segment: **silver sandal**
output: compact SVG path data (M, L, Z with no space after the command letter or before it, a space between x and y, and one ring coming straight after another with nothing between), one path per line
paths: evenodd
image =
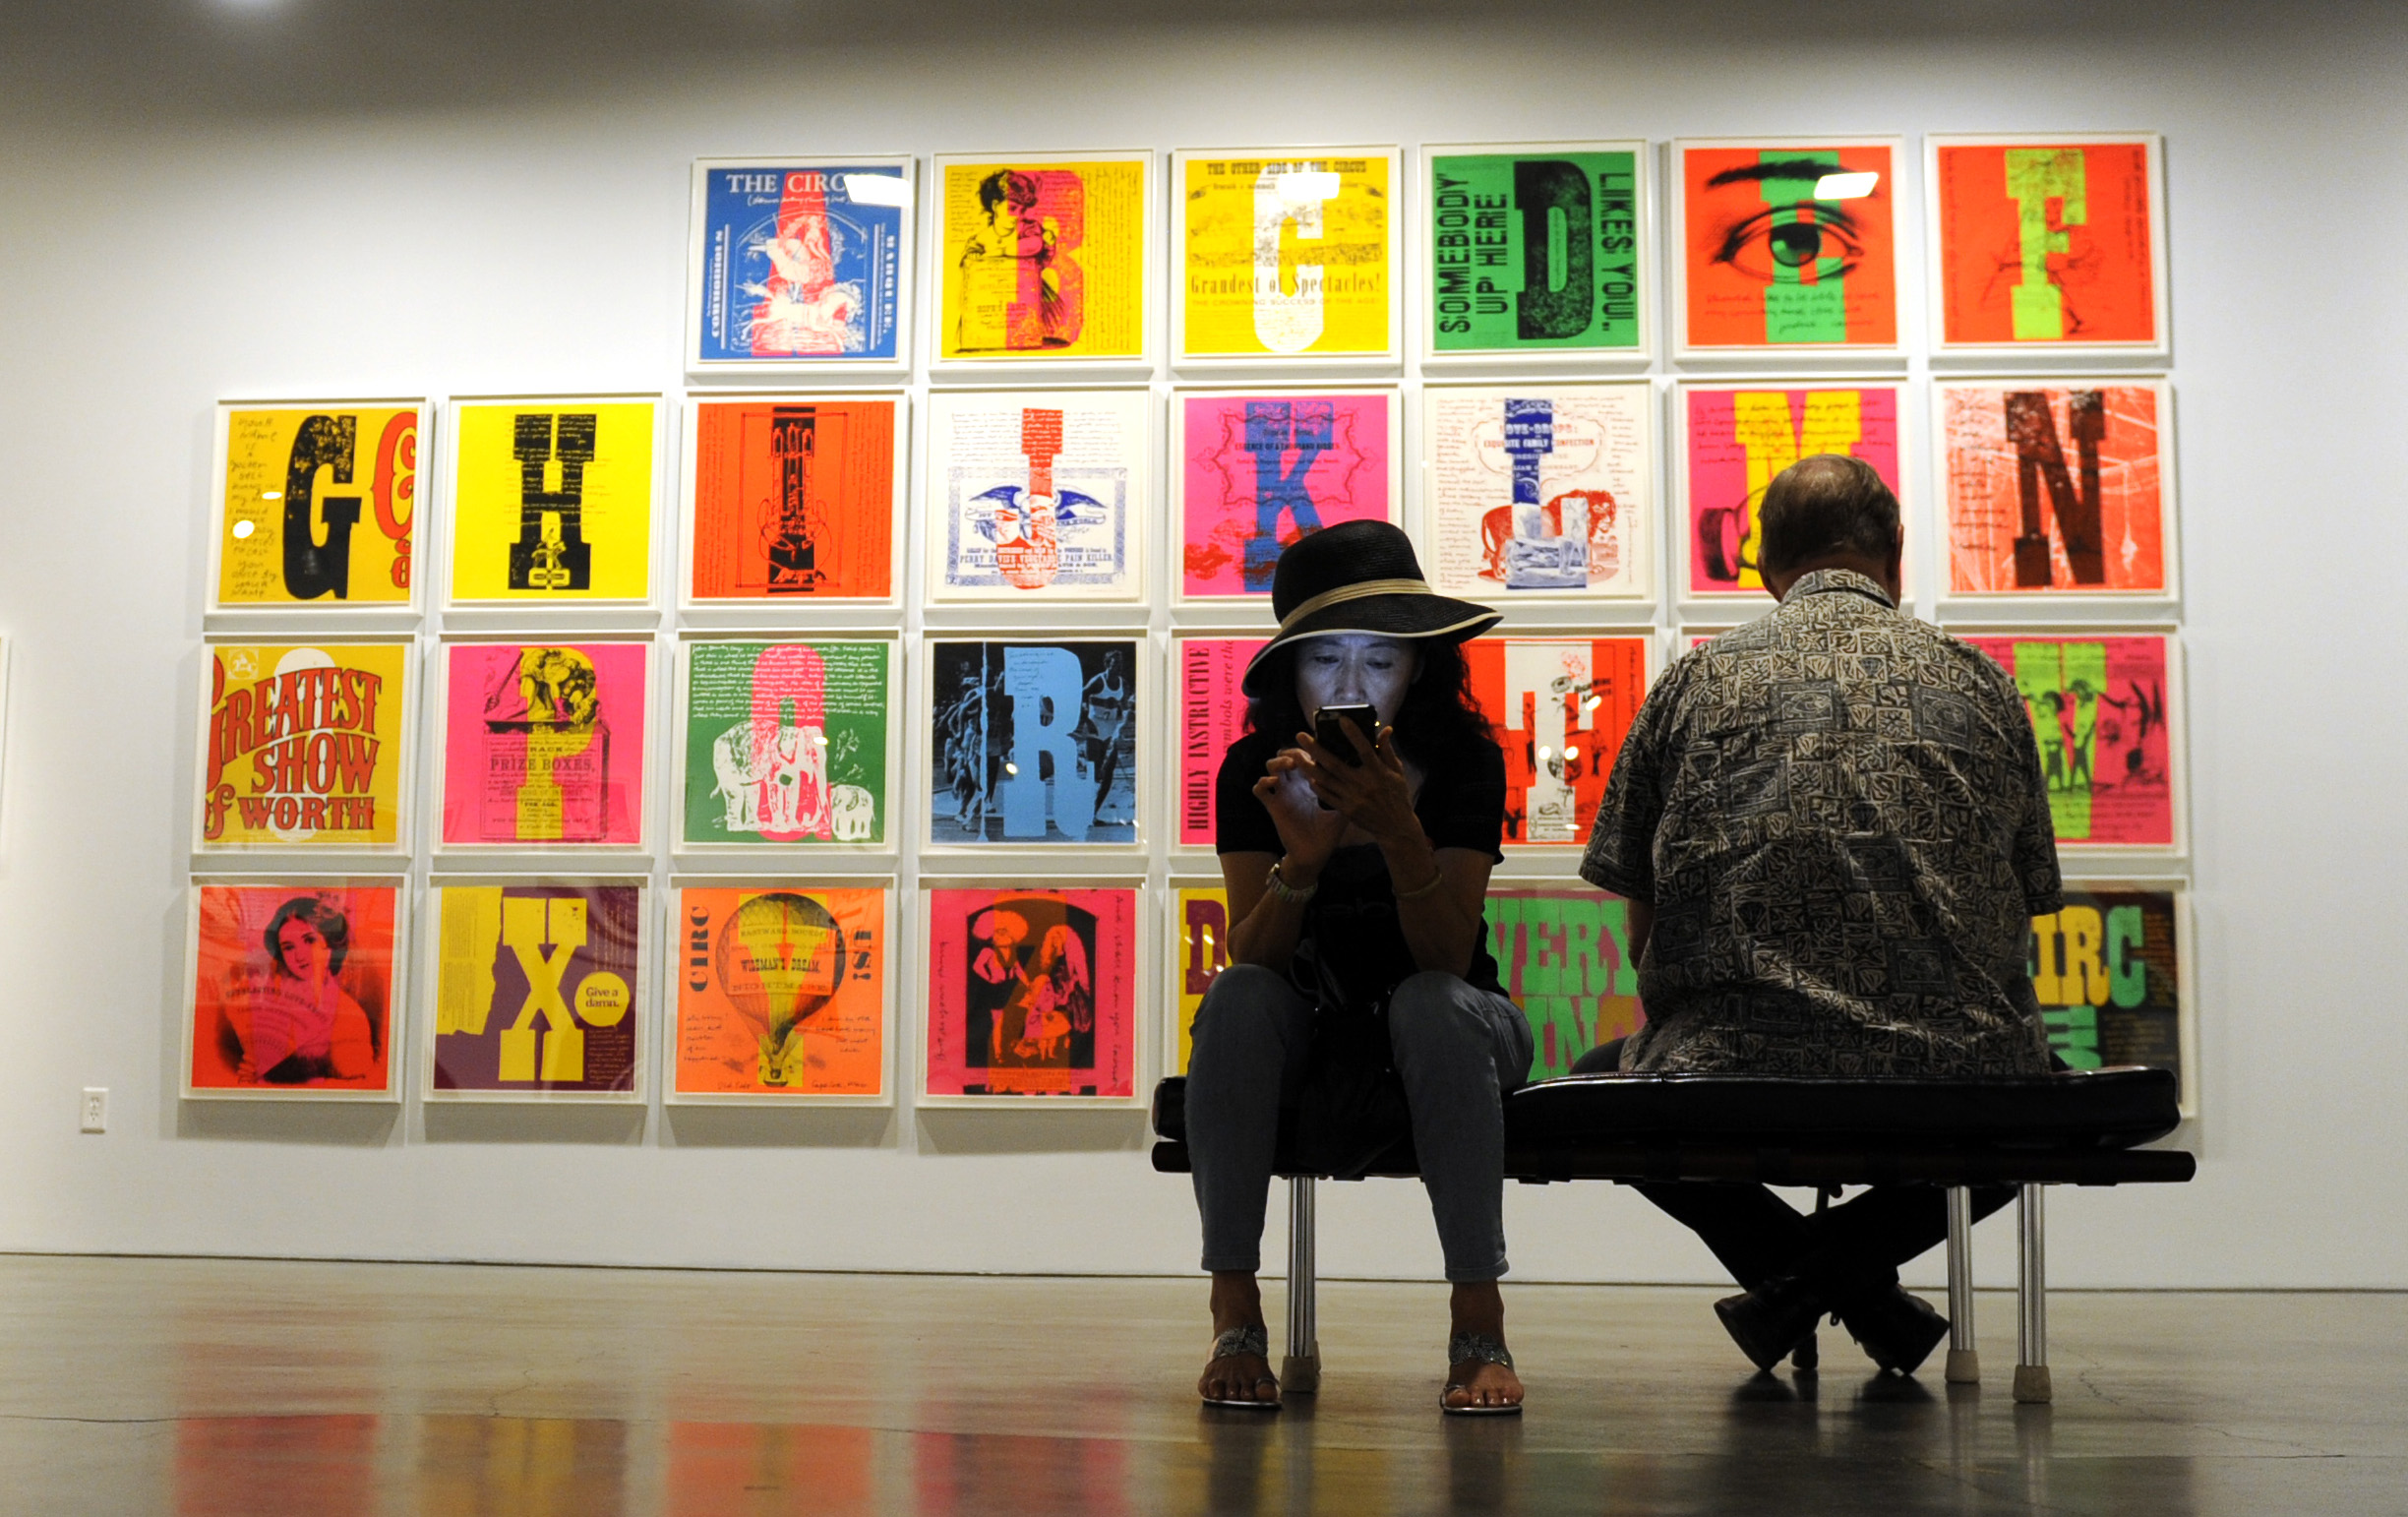
M1208 1364L1238 1355L1253 1355L1268 1360L1268 1335L1265 1326L1257 1324L1233 1328L1220 1334L1214 1341ZM1283 1403L1276 1394L1269 1400L1253 1399L1245 1400L1202 1397L1203 1405L1260 1411L1279 1411ZM1267 1372L1255 1379L1255 1386L1267 1381L1278 1387L1277 1377Z
M1512 1370L1515 1366L1511 1354L1500 1340L1486 1334L1461 1333L1450 1337L1447 1350L1450 1372L1455 1365L1468 1361L1497 1365ZM1442 1413L1451 1416L1519 1416L1524 1409L1521 1403L1498 1405L1468 1404L1460 1406L1450 1404L1448 1397L1453 1391L1470 1387L1451 1381L1442 1389L1440 1401Z

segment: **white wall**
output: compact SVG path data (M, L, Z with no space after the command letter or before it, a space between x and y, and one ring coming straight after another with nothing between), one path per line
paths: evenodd
M2381 9L2255 21L2217 10L1981 9L1894 29L1912 7L1564 8L1492 23L1481 6L1179 6L1176 28L1025 9L853 5L812 24L771 0L726 0L655 22L632 4L448 21L390 6L353 22L311 0L228 18L187 7L11 11L0 62L0 629L11 647L0 875L0 1248L945 1270L1185 1271L1195 1223L1183 1182L1151 1174L1129 1115L929 1113L786 1122L726 1112L531 1121L520 1113L194 1108L175 1099L175 1022L211 405L219 395L676 389L688 161L695 154L1798 133L2156 128L2168 137L2204 1117L2188 1130L2202 1170L2191 1187L2056 1193L2053 1275L2064 1284L2408 1286L2408 1104L2397 1099L2408 1041L2390 930L2408 839L2400 705L2404 345L2408 30ZM1710 1258L1627 1191L1591 1185L1509 1191L1517 1279L1715 1279ZM1438 1258L1417 1188L1380 1183L1324 1188L1323 1261L1335 1273L1434 1274ZM111 1132L76 1132L83 1086L111 1088ZM2003 1225L1985 1233L1994 1277L2013 1252Z

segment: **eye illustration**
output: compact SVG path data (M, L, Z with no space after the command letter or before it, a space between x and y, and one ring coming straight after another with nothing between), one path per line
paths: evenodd
M1706 186L1716 212L1708 232L1715 240L1711 259L1760 283L1796 283L1810 267L1816 280L1843 277L1860 264L1866 254L1863 228L1847 203L1870 197L1877 176L1835 172L1833 163L1820 159L1765 160L1716 173ZM1826 198L1817 198L1817 190L1828 186Z
M1803 198L1791 205L1767 208L1726 229L1712 259L1761 283L1797 282L1800 271L1816 268L1818 280L1844 276L1861 263L1865 250L1856 219L1842 208Z

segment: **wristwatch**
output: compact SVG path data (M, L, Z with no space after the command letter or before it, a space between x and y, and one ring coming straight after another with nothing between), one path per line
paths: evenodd
M1266 879L1266 887L1271 897L1289 905L1300 905L1310 900L1318 890L1318 881L1300 890L1289 885L1282 876L1280 864L1275 864Z

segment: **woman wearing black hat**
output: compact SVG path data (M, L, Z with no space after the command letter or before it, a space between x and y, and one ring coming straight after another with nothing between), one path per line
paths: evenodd
M1185 1117L1217 1336L1199 1390L1209 1404L1270 1409L1280 1405L1254 1275L1283 1108L1316 1169L1356 1175L1409 1130L1432 1205L1454 1299L1443 1410L1454 1415L1518 1413L1523 1392L1502 1337L1502 1097L1526 1081L1534 1046L1528 1020L1502 992L1483 922L1484 892L1504 829L1504 758L1472 697L1460 644L1495 625L1496 612L1432 593L1401 529L1361 520L1305 535L1280 557L1272 590L1280 630L1247 668L1248 733L1229 748L1218 776L1218 847L1229 898L1232 959L1196 1013ZM1369 705L1373 730L1346 720L1329 747L1308 731L1323 709Z

